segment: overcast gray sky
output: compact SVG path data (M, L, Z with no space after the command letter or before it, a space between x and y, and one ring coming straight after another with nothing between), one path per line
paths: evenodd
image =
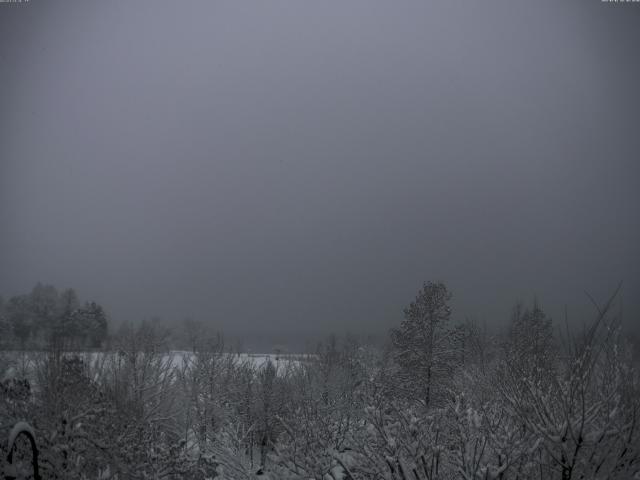
M505 1L57 1L32 0L21 4L0 4L0 291L5 297L30 290L37 281L76 289L82 298L102 302L115 321L158 316L171 320L191 316L232 331L380 331L396 323L424 280L445 280L454 295L454 318L472 316L492 323L504 323L515 300L537 297L556 317L566 303L576 317L586 310L585 289L602 299L624 280L623 305L628 322L640 314L640 4L606 4L597 0Z

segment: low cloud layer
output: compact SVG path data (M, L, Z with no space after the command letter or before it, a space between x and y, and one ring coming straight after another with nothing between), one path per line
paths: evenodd
M288 332L379 331L395 323L424 280L444 280L454 295L454 318L471 317L502 324L515 300L537 296L556 318L566 306L575 318L592 311L583 290L603 299L623 280L623 313L630 324L640 311L640 206L638 154L640 8L592 1L493 2L48 2L0 5L0 223L0 293L7 296L28 290L38 281L77 289L81 296L102 302L114 320L194 317L233 332L278 331Z

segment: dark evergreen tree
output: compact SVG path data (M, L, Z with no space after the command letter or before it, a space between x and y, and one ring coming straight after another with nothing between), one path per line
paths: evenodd
M453 372L455 364L459 362L458 345L455 333L448 326L451 313L449 302L452 296L442 282L426 282L415 300L404 311L404 319L399 328L392 330L391 335L394 351L394 357L400 368L399 382L402 389L411 396L422 401L427 407L442 392L442 388Z

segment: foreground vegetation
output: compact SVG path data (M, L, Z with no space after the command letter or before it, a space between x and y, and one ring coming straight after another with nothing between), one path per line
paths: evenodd
M355 339L328 339L308 361L268 363L258 367L245 357L228 353L220 336L208 336L194 328L189 341L193 353L175 362L170 353L170 335L157 323L147 322L107 337L99 307L91 303L67 309L59 294L46 312L50 323L39 321L28 297L3 308L5 333L13 324L39 326L18 339L23 346L38 337L45 347L40 353L6 354L0 358L0 435L4 436L12 424L24 419L33 426L40 453L40 468L43 478L85 479L218 478L435 480L439 479L518 479L640 478L640 380L631 351L611 313L615 295L605 305L597 305L595 318L580 335L561 334L538 304L515 307L508 331L492 336L472 322L450 325L450 294L442 283L426 283L405 311L405 320L391 331L387 348L376 348L358 343ZM103 346L108 342L109 349L97 358L68 353L73 349ZM15 463L26 465L31 458L25 444L18 443ZM6 458L6 443L0 443L1 462ZM7 464L0 463L0 477Z

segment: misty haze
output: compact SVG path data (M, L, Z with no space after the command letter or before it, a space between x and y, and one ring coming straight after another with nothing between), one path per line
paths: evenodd
M0 479L393 480L640 479L640 2L591 0L485 1L213 1L0 0Z

